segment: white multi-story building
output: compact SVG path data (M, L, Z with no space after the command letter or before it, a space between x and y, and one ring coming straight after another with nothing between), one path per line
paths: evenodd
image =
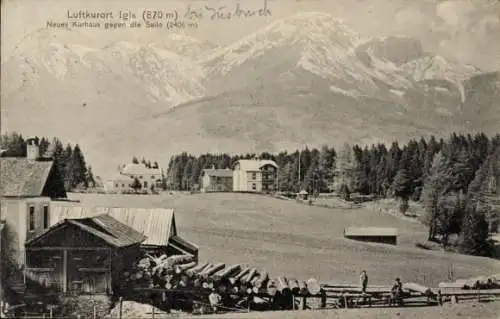
M274 192L277 190L278 182L278 166L273 160L239 160L236 164L233 171L233 191L238 192Z

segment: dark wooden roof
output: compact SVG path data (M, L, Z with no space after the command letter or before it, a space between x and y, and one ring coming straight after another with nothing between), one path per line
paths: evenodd
M6 197L37 197L41 196L60 197L67 197L63 187L63 183L59 175L54 168L52 161L41 161L29 160L26 158L0 158L0 195ZM50 185L46 188L49 179L55 179L55 185Z
M398 236L398 232L396 228L389 228L369 227L349 227L344 229L344 236L355 237L375 236L382 237L394 237Z
M169 243L169 238L177 234L174 212L173 209L159 208L111 207L89 206L82 206L78 204L66 202L52 202L50 212L50 225L54 225L59 222L65 219L81 219L90 218L105 214L134 229L147 237L146 241L142 244L148 245L165 246Z
M169 245L173 246L173 247L192 255L198 256L198 252L199 248L195 245L180 237L175 235L170 238Z
M110 245L119 248L141 243L147 239L146 237L132 228L122 223L108 215L99 215L90 218L72 219L65 219L54 225L30 240L26 242L26 245L36 244L36 242L45 237L68 225L72 225L103 240ZM83 242L82 246L86 244Z

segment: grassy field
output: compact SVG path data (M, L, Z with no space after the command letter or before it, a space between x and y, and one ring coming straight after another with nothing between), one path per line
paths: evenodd
M461 278L487 274L500 273L500 262L496 260L418 249L415 242L426 240L426 230L424 226L378 211L367 208L341 208L335 209L310 206L258 195L227 193L212 193L214 194L130 195L69 194L72 199L78 199L85 205L125 206L130 207L162 207L175 209L177 227L181 236L197 244L200 248L200 261L239 263L265 269L272 275L283 275L300 279L316 278L322 282L357 283L360 270L366 269L372 284L390 284L396 275L404 281L413 281L432 286L447 279L449 270L452 265L456 278ZM397 246L356 242L342 238L344 226L364 226L397 227L400 234Z

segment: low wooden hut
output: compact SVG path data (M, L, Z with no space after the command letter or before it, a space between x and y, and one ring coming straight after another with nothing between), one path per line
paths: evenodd
M104 214L92 217L76 219L64 219L60 221L26 242L25 275L28 290L49 289L55 293L88 294L111 294L118 283L119 274L134 260L141 254L140 245L148 238L139 232L108 215Z
M367 227L349 227L344 229L344 237L349 239L372 242L388 244L397 245L397 239L398 233L396 228L389 228Z
M297 199L302 200L307 200L309 196L309 194L306 190L302 189L298 194L297 192Z

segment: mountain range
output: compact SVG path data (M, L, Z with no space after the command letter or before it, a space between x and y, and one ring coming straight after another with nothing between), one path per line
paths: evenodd
M321 13L301 13L275 22L223 48L185 35L168 33L164 38L146 44L119 42L103 47L96 47L75 30L41 30L24 39L2 66L2 131L20 131L25 135L56 136L81 145L97 173L106 175L118 165L136 155L167 163L170 155L183 151L196 153L213 152L250 152L273 151L325 144L336 145L346 141L366 144L381 141L403 140L432 134L442 136L454 131L495 133L500 131L500 73L496 71L487 72L469 65L462 65L424 50L418 40L407 37L365 37L354 32L333 16Z

